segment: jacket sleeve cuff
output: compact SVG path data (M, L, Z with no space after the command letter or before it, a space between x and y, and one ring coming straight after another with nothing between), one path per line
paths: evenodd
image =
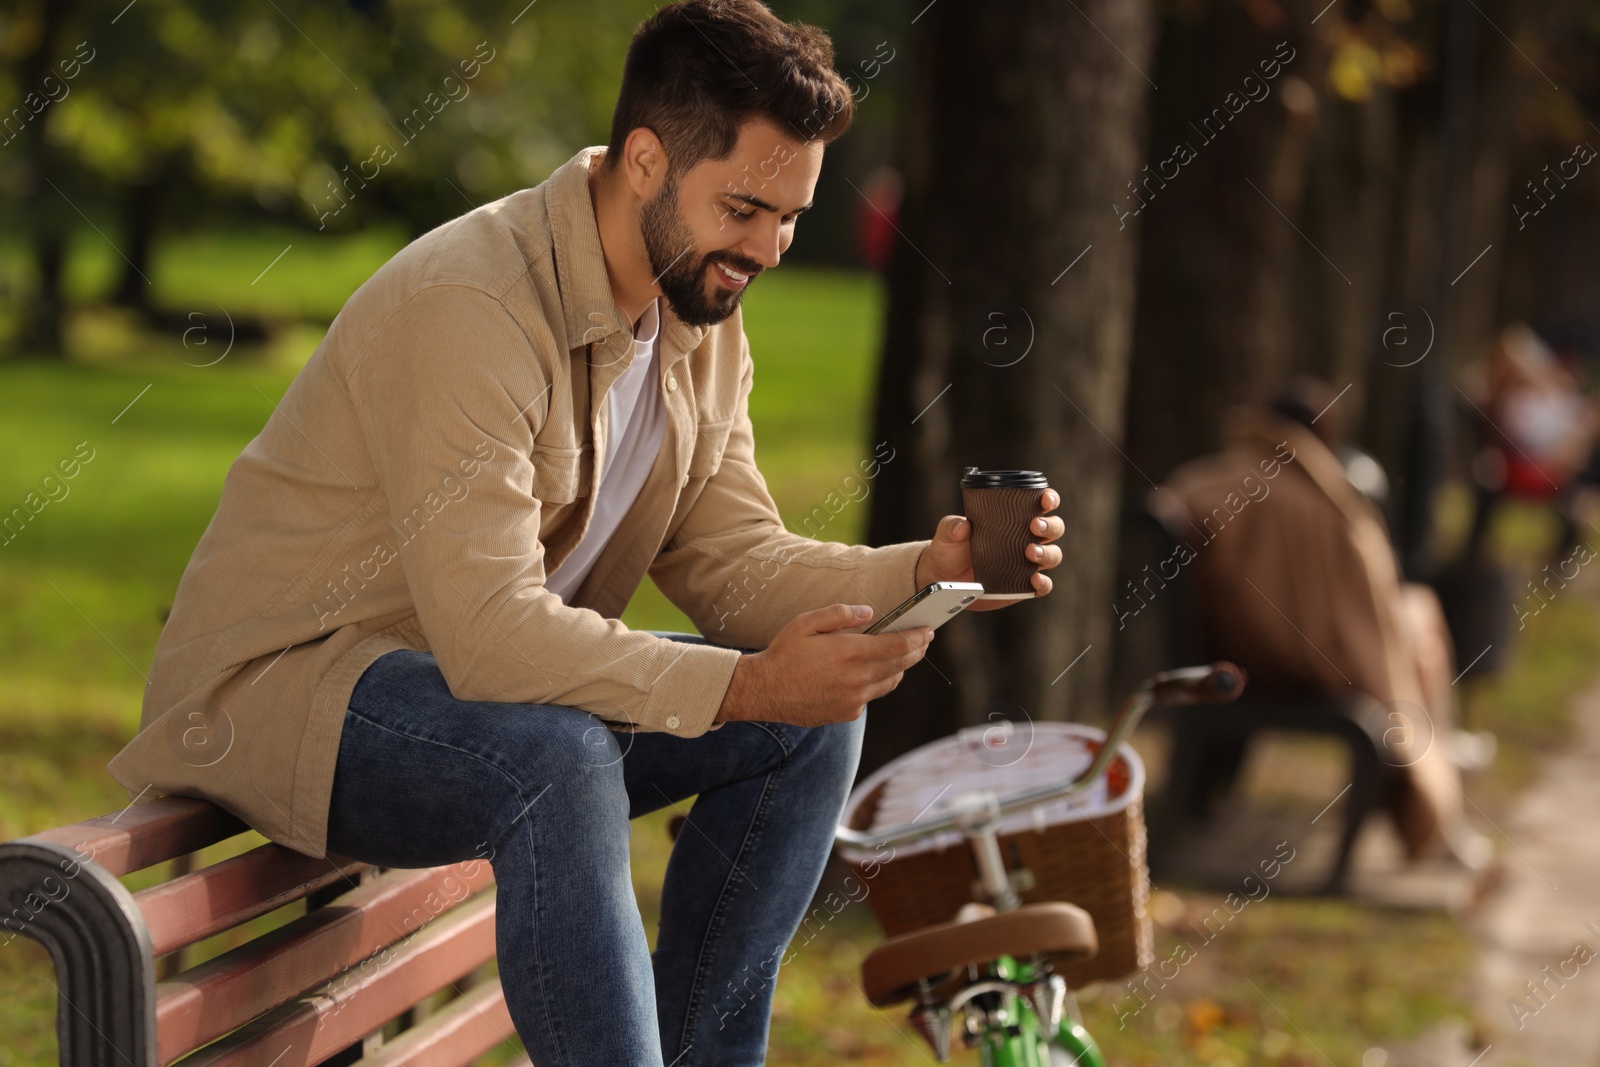
M682 737L698 736L715 727L714 720L742 653L737 649L672 641L668 662L651 687L636 729L667 732Z
M932 542L925 540L883 546L875 549L870 565L859 568L853 579L854 588L874 610L873 618L858 628L857 632L872 624L906 600L917 590L916 570L922 551Z

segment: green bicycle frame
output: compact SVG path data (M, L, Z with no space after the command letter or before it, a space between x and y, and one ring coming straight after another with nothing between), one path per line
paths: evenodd
M979 1036L978 1048L983 1067L1105 1067L1104 1058L1093 1038L1084 1027L1070 1016L1064 1014L1054 1034L1047 1033L1047 1025L1038 1015L1029 998L1008 992L1001 1001L1007 1023L989 1022ZM1025 984L1036 977L1036 969L1009 956L1000 956L991 967L992 978Z

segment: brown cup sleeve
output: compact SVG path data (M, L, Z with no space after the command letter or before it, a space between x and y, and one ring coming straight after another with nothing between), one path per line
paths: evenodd
M978 488L962 487L963 503L968 520L972 524L971 545L975 580L984 586L986 594L1033 594L1031 578L1041 567L1025 556L1026 546L1042 542L1042 538L1028 531L1030 522L1044 513L1039 500L1045 488Z

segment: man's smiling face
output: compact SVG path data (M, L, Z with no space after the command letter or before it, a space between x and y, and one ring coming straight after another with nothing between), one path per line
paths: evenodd
M691 325L711 325L725 320L737 309L745 289L761 271L776 266L792 240L796 218L810 206L824 151L821 141L801 142L764 118L744 122L732 154L724 160L703 160L683 174L671 169L658 195L643 205L640 212L641 230L652 273L675 316Z

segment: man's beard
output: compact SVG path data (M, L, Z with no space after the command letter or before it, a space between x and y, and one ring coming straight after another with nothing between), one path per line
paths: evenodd
M717 285L712 296L706 293L706 276L708 265L719 262L753 278L762 269L761 265L723 250L697 256L690 230L677 209L677 182L671 172L657 196L641 209L641 229L650 267L672 313L689 326L710 326L724 321L739 308L744 290L733 290Z

